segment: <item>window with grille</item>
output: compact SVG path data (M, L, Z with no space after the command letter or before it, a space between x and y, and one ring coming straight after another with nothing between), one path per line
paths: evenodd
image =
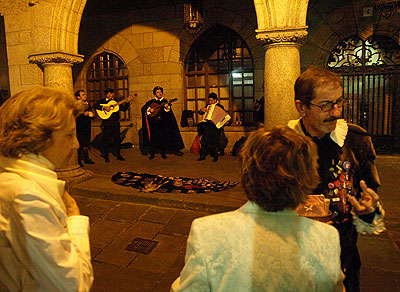
M124 62L117 56L109 52L102 52L96 56L87 73L87 89L88 101L92 104L98 100L104 98L104 90L108 88L114 89L115 99L121 99L127 97L129 92L128 83L128 71ZM121 120L130 120L130 109L125 112L121 112Z
M229 28L219 25L206 31L194 42L189 51L185 61L185 71L186 101L185 105L186 109L191 110L197 113L200 109L205 107L208 94L212 92L216 93L225 109L232 117L232 125L252 126L254 122L252 107L254 100L254 78L253 59L245 41L235 32ZM195 113L195 118L196 122L200 121L202 117Z
M400 46L393 40L385 36L374 35L365 41L357 36L353 36L340 41L330 55L328 62L327 67L341 75L344 83L344 96L348 99L343 111L343 117L349 122L361 125L371 134L377 136L392 135L393 117L397 86L400 69Z

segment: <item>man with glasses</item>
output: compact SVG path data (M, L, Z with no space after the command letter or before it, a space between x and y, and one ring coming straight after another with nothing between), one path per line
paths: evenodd
M325 69L314 67L308 69L297 78L295 85L295 106L301 117L300 119L291 121L287 124L298 133L311 137L318 146L320 183L313 193L317 195L322 194L330 200L331 224L337 228L340 234L341 248L341 265L346 277L344 283L347 291L360 291L359 274L361 263L357 247L357 233L370 233L377 234L385 230L383 222L384 213L376 192L380 184L378 173L374 161L376 154L370 137L364 129L354 124L349 124L341 118L343 107L346 101L343 96L342 80L335 74Z

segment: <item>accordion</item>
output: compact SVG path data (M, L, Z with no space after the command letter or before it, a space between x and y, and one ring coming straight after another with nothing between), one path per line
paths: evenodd
M207 106L207 111L204 115L202 122L205 122L210 121L215 124L215 126L219 129L223 126L231 119L230 115L226 112L220 107L215 104L211 104Z

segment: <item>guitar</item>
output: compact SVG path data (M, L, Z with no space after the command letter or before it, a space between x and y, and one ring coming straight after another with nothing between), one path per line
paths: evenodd
M108 103L104 104L99 104L104 107L107 106L111 109L109 111L96 109L96 111L99 117L104 120L109 118L112 114L112 113L120 111L119 110L119 105L126 102L131 102L129 101L133 100L133 96L128 96L128 97L118 102L117 102L114 100L110 100Z
M173 99L172 99L168 102L169 101L164 101L164 102L160 104L156 103L152 103L150 104L150 108L154 109L154 111L150 114L149 115L150 117L154 117L158 114L161 109L161 107L163 107L165 103L171 103L176 101L179 99L175 98Z

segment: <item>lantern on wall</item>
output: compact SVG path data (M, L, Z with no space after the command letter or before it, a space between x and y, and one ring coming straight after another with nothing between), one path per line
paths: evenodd
M393 15L395 12L400 10L400 0L376 0L375 4L375 8L378 13L384 17L387 18Z
M184 28L192 34L194 34L200 31L203 27L204 21L203 22L202 11L202 1L200 0L189 0L185 2L184 3Z

